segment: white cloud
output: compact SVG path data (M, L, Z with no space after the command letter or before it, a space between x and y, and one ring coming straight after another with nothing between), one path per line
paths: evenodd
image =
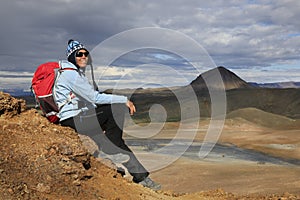
M185 72L179 69L175 69L169 66L157 64L142 64L144 65L139 65L133 68L122 68L114 66L106 67L97 67L95 71L95 79L101 91L102 90L113 88L146 88L155 86L158 87L162 87L181 86L189 84L192 80L196 78L194 75L199 76L194 73L191 73L191 71ZM87 70L87 75L91 74Z
M27 73L22 73L8 72L0 71L0 76L1 80L0 85L0 90L5 89L12 89L10 88L17 89L22 89L29 90L31 86L32 75Z

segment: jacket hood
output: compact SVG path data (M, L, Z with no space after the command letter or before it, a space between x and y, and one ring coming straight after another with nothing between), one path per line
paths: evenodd
M76 70L78 70L78 68L72 63L66 60L63 60L59 62L59 64L62 70L63 69L68 68L72 68Z

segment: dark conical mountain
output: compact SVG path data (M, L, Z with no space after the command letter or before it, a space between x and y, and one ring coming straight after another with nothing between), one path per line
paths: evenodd
M207 89L207 84L208 84L213 88L217 88L217 89L225 87L225 91L226 90L241 88L251 88L256 87L248 83L239 77L234 73L224 67L220 66L218 67L208 71L201 74L194 80L189 84L195 89ZM219 81L218 82L220 75L221 77L223 82Z

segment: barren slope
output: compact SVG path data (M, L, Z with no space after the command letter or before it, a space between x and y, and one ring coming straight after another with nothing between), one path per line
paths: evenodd
M277 129L288 129L299 128L299 120L291 119L287 117L271 113L266 112L262 110L255 108L244 108L242 109L238 109L229 113L226 117L229 118L242 118L253 123L270 128Z
M261 196L254 195L238 196L217 188L210 191L199 192L203 190L201 189L198 193L188 194L176 194L170 191L160 191L156 192L133 183L120 176L113 167L109 167L90 155L82 144L77 133L71 129L57 125L51 124L34 109L26 111L24 101L15 99L8 95L0 92L0 191L0 199L6 200L13 199L62 199L66 200L85 199L240 199L268 199L273 198L278 199L281 197L295 199L299 198L299 196L289 194L277 195L272 194Z

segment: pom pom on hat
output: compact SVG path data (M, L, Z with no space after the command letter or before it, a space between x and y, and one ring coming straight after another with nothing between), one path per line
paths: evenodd
M76 41L72 39L71 39L68 41L68 45L66 51L66 56L68 57L74 52L77 50L82 49L86 49L85 46L78 41Z

